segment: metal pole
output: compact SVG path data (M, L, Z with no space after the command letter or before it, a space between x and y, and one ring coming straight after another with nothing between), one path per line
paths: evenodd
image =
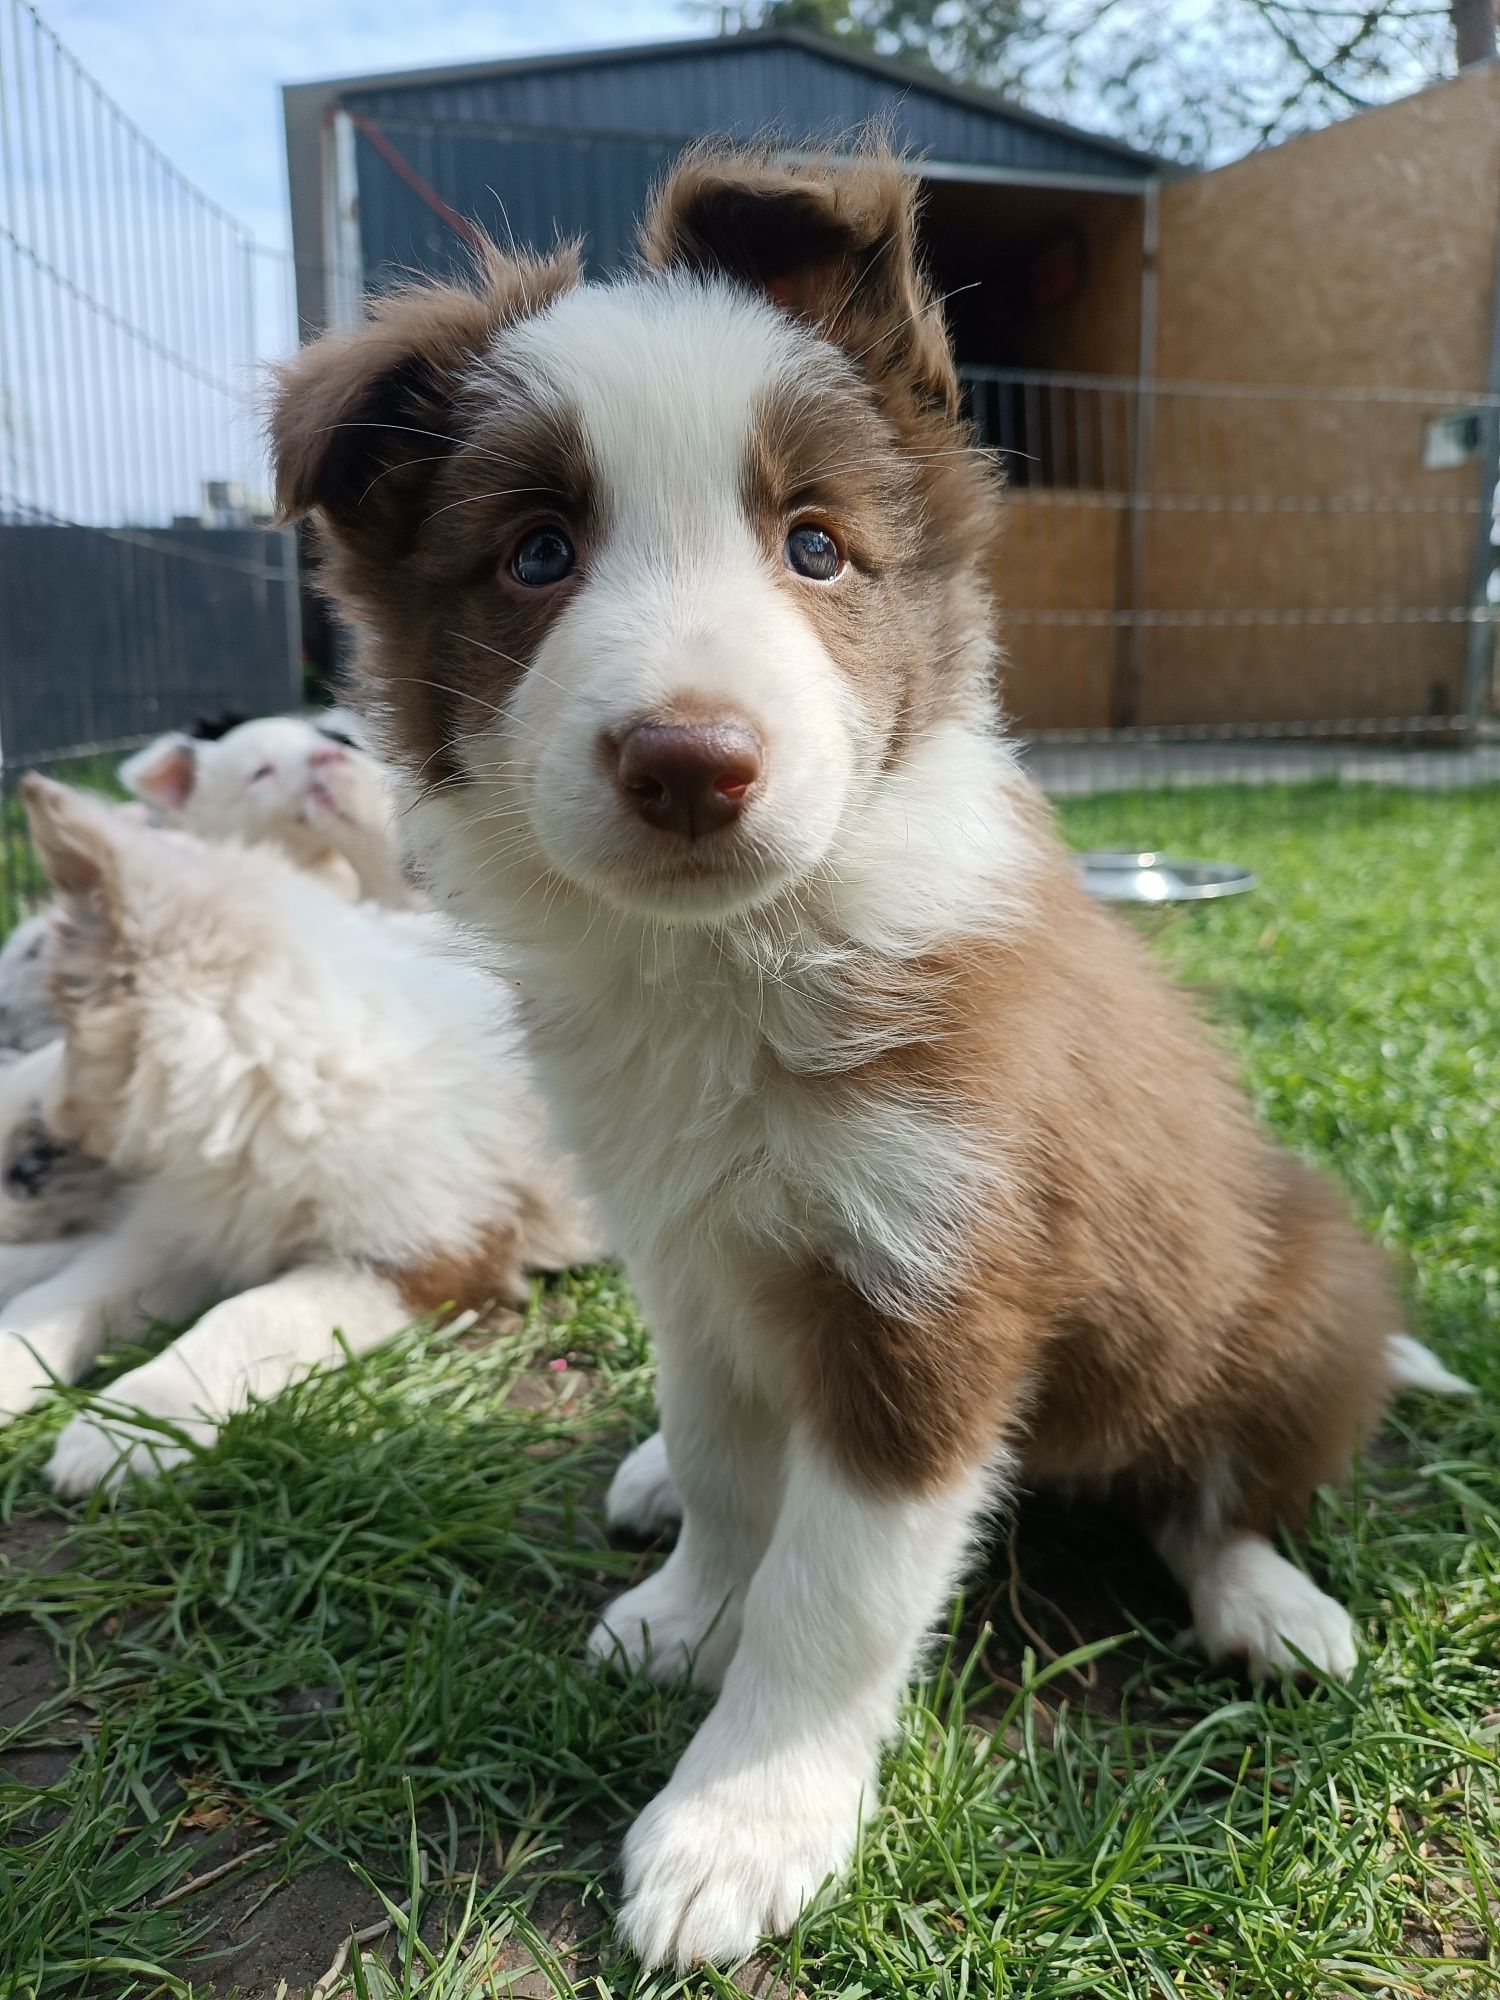
M1480 412L1479 489L1470 567L1468 602L1469 615L1464 684L1464 735L1471 743L1477 735L1492 667L1497 615L1487 596L1489 578L1498 558L1492 540L1497 481L1500 477L1500 202L1497 198L1497 225L1492 273L1491 336L1486 387L1489 400Z
M1143 201L1139 339L1128 527L1129 544L1127 621L1119 634L1111 707L1111 726L1116 729L1133 725L1138 720L1143 672L1143 632L1139 619L1145 593L1146 556L1144 511L1150 482L1156 363L1160 225L1159 182L1151 181L1144 190Z

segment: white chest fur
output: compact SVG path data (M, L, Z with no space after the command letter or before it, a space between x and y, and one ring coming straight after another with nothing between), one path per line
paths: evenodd
M532 978L533 1043L564 1144L576 1154L615 1239L631 1259L785 1257L832 1263L876 1303L893 1304L940 1292L949 1280L988 1170L955 1112L861 1075L859 1064L878 1042L850 1036L849 974L833 964L784 958L772 966L719 938L665 932L581 975L575 960L564 978Z

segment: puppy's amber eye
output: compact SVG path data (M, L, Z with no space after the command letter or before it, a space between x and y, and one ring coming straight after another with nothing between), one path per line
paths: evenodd
M843 569L843 559L837 543L829 532L815 525L803 523L793 528L786 537L785 554L788 566L798 574L811 580L826 582L835 579Z
M511 561L511 572L516 580L528 588L545 588L560 582L572 572L576 562L576 553L568 537L557 527L547 527L530 532L520 543Z

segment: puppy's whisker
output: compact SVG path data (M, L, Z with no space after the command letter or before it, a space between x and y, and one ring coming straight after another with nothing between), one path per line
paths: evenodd
M441 460L460 453L489 459L514 469L519 469L518 462L487 448L440 431L386 421L370 420L347 420L319 427L318 436L345 430L376 430L396 433L441 442L453 448L451 452L432 456ZM396 473L413 464L432 462L431 459L408 459L383 470Z
M423 526L427 525L441 516L459 508L497 499L542 494L551 494L552 489L544 486L524 486L507 489L498 489L461 497L434 509L424 517Z
M457 631L449 631L446 636L474 645L531 677L558 688L562 693L572 695L573 691L533 663L522 662L499 648L471 634Z
M393 682L425 686L450 696L458 701L471 701L498 717L503 718L507 712L503 706L488 701L468 689L457 688L450 684L429 677L409 675L393 675L386 677Z

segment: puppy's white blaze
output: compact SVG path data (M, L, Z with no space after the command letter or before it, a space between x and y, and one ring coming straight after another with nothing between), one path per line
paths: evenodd
M776 1533L747 1594L742 1632L716 1708L684 1754L669 1784L634 1824L626 1843L623 1935L647 1963L733 1962L750 1953L762 1932L783 1932L850 1858L862 1818L875 1808L879 1746L893 1725L901 1689L968 1556L974 1527L992 1493L992 1478L972 1471L942 1493L918 1499L886 1499L860 1493L812 1453L794 1445Z
M741 518L739 480L754 414L769 390L803 370L827 370L833 353L750 292L686 277L578 289L500 336L502 355L579 414L608 515L611 544L640 562L695 565L701 561L705 537Z
M736 904L812 867L828 850L864 746L858 703L758 540L744 510L743 482L757 414L779 383L838 365L808 336L746 292L685 280L577 292L500 337L504 360L578 418L597 485L598 538L586 553L587 581L547 634L508 709L510 746L533 779L526 799L543 851L566 876L585 883L606 878L616 893L649 901L656 844L615 796L600 758L600 738L685 703L702 712L744 717L758 730L767 754L763 776L734 836L733 866L714 869L715 887L674 876L659 900L684 910Z

